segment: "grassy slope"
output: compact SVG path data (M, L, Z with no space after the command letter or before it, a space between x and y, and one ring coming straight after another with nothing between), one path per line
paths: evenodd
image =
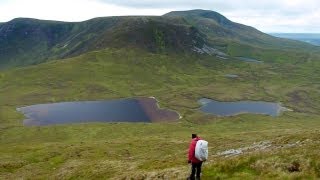
M41 178L51 177L58 178L98 178L106 177L118 179L122 177L150 178L178 177L183 179L187 174L186 155L190 134L196 132L210 142L209 162L204 165L204 179L211 179L215 177L228 178L253 178L259 176L265 178L291 178L295 177L310 178L320 177L319 150L320 102L318 96L320 90L318 85L320 74L318 57L312 57L303 63L289 64L251 64L232 60L224 61L212 57L172 56L147 53L143 51L125 49L121 50L108 49L98 52L92 52L70 59L49 62L44 64L0 72L0 178L36 177ZM131 124L125 123L113 124L81 124L41 127L22 127L23 116L14 111L16 107L38 103L83 100L108 99L133 96L154 96L160 100L161 107L166 107L179 111L183 117L178 123L164 124ZM286 106L296 110L296 112L288 112L277 118L260 115L242 115L234 117L220 118L203 114L198 111L197 99L204 96L220 100L254 100L281 101ZM251 146L256 142L269 141L272 146L262 150L251 150L242 155L234 157L224 157L216 154L225 150ZM239 79L228 79L223 76L228 73L241 75ZM290 167L298 163L300 167L300 172L289 172ZM298 141L302 142L293 146Z

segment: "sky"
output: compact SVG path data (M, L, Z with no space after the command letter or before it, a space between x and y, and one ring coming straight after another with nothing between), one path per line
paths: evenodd
M198 9L212 10L220 13L233 21L251 26L268 33L275 32L300 33L320 33L320 0L0 0L0 22L6 22L18 17L25 17L49 20L70 21L82 21L96 17L111 16L134 15L162 15L170 11Z

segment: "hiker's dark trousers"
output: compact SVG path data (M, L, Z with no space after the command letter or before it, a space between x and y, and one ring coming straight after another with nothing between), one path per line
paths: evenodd
M192 169L190 177L191 180L194 180L196 175L197 179L200 179L201 170L202 162L199 163L192 163Z

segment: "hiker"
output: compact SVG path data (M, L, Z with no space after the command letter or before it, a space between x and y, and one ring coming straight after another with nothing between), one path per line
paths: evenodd
M189 147L188 158L188 163L191 163L192 167L192 169L190 177L187 179L193 180L195 179L195 175L197 180L200 180L200 176L201 172L202 161L198 160L195 156L195 152L196 146L198 140L201 140L201 138L196 135L198 134L192 134L192 140Z

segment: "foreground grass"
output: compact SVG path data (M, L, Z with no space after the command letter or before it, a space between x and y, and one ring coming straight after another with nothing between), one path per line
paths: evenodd
M190 170L186 162L186 155L191 133L198 133L209 141L210 148L209 161L204 164L203 179L224 178L319 178L319 135L320 119L319 112L320 106L319 91L319 62L312 59L308 62L293 64L251 64L232 60L224 61L210 57L189 57L158 55L137 51L109 50L93 52L71 59L56 61L36 66L0 72L0 178L8 179L25 178L102 178L127 179L161 178L184 179ZM154 124L105 123L64 125L41 127L22 127L23 116L15 111L15 107L39 103L81 100L112 99L138 96L154 96L160 100L160 105L177 111L184 117L178 122ZM199 112L197 101L201 96L222 100L262 100L280 102L296 112L288 112L277 118L260 115L245 115L223 118L206 115ZM242 154L227 157L218 153L233 149L243 149ZM239 74L239 79L224 78L224 74ZM267 147L250 148L266 141Z
M307 117L303 120L293 120L287 117L273 119L269 117L261 116L242 115L238 117L230 118L203 125L193 125L186 123L160 124L84 124L33 128L29 127L12 127L1 130L0 165L1 178L14 179L23 177L28 178L45 178L51 177L58 178L122 178L131 177L136 178L157 177L182 178L186 177L189 171L186 161L186 155L191 133L196 131L209 142L210 148L209 161L204 164L204 178L258 177L279 178L291 177L312 178L319 177L319 132L320 124L318 118ZM271 146L264 149L255 149L249 150L238 156L226 157L218 154L227 150L249 147L255 143L269 141ZM290 167L295 163L299 163L299 168L294 172L290 172Z

